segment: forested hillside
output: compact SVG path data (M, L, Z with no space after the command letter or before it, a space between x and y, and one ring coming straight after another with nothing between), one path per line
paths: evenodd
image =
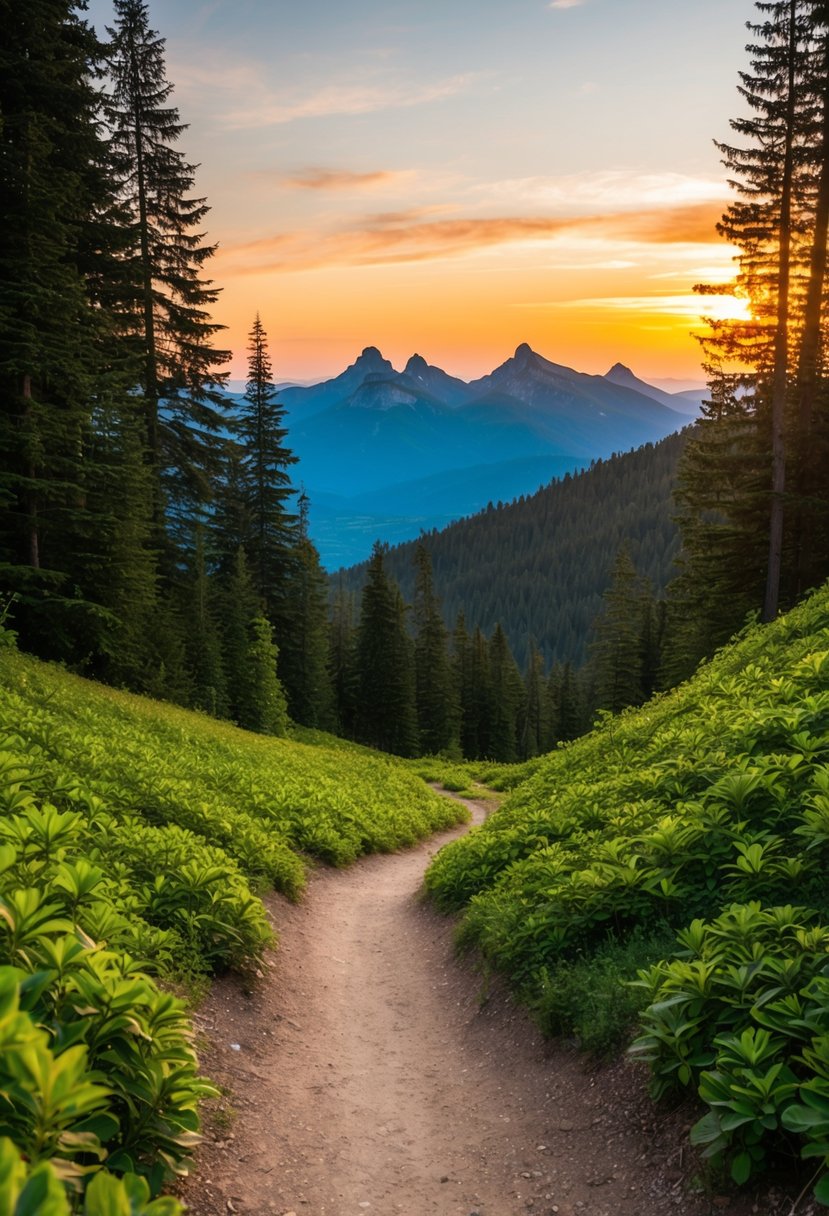
M829 893L825 879L829 842L829 594L828 585L801 606L769 626L756 626L679 689L606 723L589 735L541 760L484 826L439 852L427 875L426 887L442 909L464 911L461 937L500 970L551 1033L575 1032L585 1046L604 1054L624 1044L637 1017L640 1030L633 1050L650 1064L654 1094L697 1092L703 1105L691 1137L708 1155L727 1161L738 1183L761 1170L789 1132L797 1149L828 1167L829 1043ZM818 1189L829 1200L825 1178Z
M662 593L673 575L679 542L672 501L677 466L686 441L685 431L651 445L597 462L579 475L568 475L513 503L492 505L487 510L422 538L432 557L435 592L441 603L446 624L451 628L462 611L468 628L480 627L487 635L500 622L520 667L525 667L533 641L548 667L556 662L584 663L592 629L620 549L625 543L638 574L650 580L653 593ZM416 541L390 549L384 558L388 574L398 582L406 601L414 595ZM364 585L365 564L332 576L334 585L356 592Z
M70 1210L58 1177L77 1191L91 1178L86 1216L145 1212L144 1199L186 1168L197 1137L199 1100L214 1090L199 1074L186 1007L169 993L227 967L252 975L273 937L257 892L272 885L294 900L301 893L311 858L342 866L366 851L392 851L460 818L464 811L434 794L399 763L322 737L314 744L264 738L180 709L90 683L0 645L0 1039L0 1171L4 1211L65 1216ZM180 1206L170 1198L146 1209L147 1216L172 1216ZM123 1186L107 1171L140 1175Z

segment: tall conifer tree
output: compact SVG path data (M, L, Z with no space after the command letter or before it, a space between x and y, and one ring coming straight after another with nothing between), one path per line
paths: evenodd
M595 637L591 647L591 664L595 690L596 707L616 713L629 706L641 704L644 696L643 683L645 618L650 612L650 602L642 581L637 573L627 549L623 547L618 554L612 571L611 582L603 597L603 607L594 625Z
M328 673L333 697L333 727L337 733L346 737L352 737L355 729L357 697L356 642L353 596L344 589L341 579L334 596L329 631Z
M378 541L374 546L362 595L360 619L357 637L357 737L363 742L406 757L417 753L417 731L413 647L406 629L405 608L398 587L390 582L384 569L384 548Z
M248 378L244 397L235 426L241 447L250 533L245 545L253 579L266 606L268 615L277 628L277 638L282 648L288 641L291 619L286 582L292 547L296 539L297 516L288 511L288 501L293 491L288 470L297 459L285 445L287 430L284 425L284 408L277 403L266 334L257 313L249 336L248 355Z
M331 727L333 715L333 695L328 670L328 614L327 583L316 548L308 535L308 500L303 491L299 499L299 518L297 539L291 551L285 586L284 601L289 609L291 624L280 651L279 667L280 679L285 689L291 718L308 727L325 728Z
M680 639L674 637L675 653L709 652L739 626L748 608L761 609L768 620L810 583L829 574L829 547L826 543L829 493L810 473L829 453L828 435L820 424L823 367L821 351L825 334L826 229L829 218L829 14L825 0L771 0L756 4L761 20L749 27L753 34L751 71L742 73L740 91L751 113L731 123L740 144L718 144L739 196L726 212L719 229L739 250L736 284L700 290L715 293L733 289L749 302L749 319L712 322L705 344L712 399L681 466L679 491L686 567L673 592L680 601Z
M498 622L489 643L489 662L492 702L491 732L487 754L494 759L504 762L514 762L518 757L518 719L523 697L522 681L502 626Z
M457 718L447 648L447 633L433 584L431 560L428 550L421 540L414 551L415 581L413 612L415 636L415 664L418 726L421 752L434 755L458 743L455 737Z
M104 285L117 279L118 232L108 170L107 148L99 133L101 99L92 82L102 51L93 33L67 0L38 0L22 5L3 0L0 4L0 177L4 213L0 229L0 445L0 581L19 593L18 623L24 643L48 656L81 661L114 649L119 620L88 579L95 565L94 542L104 551L114 541L117 511L110 510L103 491L112 462L126 459L126 448L107 452L107 435L95 434L93 399L110 418L124 405L126 382L114 344L115 325Z
M160 527L164 514L174 531L179 517L188 520L211 495L217 460L216 434L222 423L222 374L217 370L230 354L213 346L213 338L223 327L211 320L208 311L219 291L202 273L216 246L206 244L200 226L209 209L204 199L192 196L196 171L175 145L186 128L170 100L173 88L166 75L164 41L150 26L145 0L114 0L115 26L109 32L111 158L129 220L132 241L127 262L131 274L121 302L123 327L137 349L148 458L156 476L154 514Z

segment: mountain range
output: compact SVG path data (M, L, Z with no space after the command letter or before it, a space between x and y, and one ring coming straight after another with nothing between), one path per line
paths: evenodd
M396 544L481 509L491 502L507 501L599 459L655 441L682 428L697 413L699 393L669 393L647 384L618 362L605 376L588 375L546 359L522 343L511 357L486 376L466 383L414 354L400 372L371 345L342 374L316 385L282 387L278 399L285 408L289 445L300 460L293 473L311 501L310 531L328 570L365 559L375 538Z

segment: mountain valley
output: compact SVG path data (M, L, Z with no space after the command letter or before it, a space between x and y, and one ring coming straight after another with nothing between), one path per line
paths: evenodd
M310 501L310 531L325 567L332 570L365 559L375 538L395 545L485 508L489 503L506 502L601 459L659 440L685 426L697 413L702 392L668 393L639 379L618 362L605 376L589 375L547 360L524 343L492 373L467 383L414 354L399 373L376 347L368 346L343 373L317 385L282 387L278 397L284 409L290 447L299 459L298 474Z

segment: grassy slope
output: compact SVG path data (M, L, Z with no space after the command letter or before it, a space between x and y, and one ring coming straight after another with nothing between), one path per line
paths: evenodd
M186 1162L198 1121L196 1106L207 1087L198 1075L185 1009L151 977L186 981L220 967L254 968L271 936L256 890L269 883L296 899L302 891L309 859L346 864L364 852L402 847L463 817L458 805L437 796L400 762L320 736L304 742L257 737L202 716L103 687L3 648L0 652L0 1199L26 1188L25 1201L53 1185L55 1216L66 1210L56 1176L80 1188L88 1167L143 1174L154 1191ZM107 1210L107 1176L91 1192L89 1213ZM179 1210L165 1199L164 1213Z
M638 997L622 1000L617 1019L644 1005L644 1033L637 1048L652 1065L655 1091L696 1087L712 1111L694 1136L711 1154L729 1157L737 1181L758 1169L783 1126L806 1135L814 1154L829 1161L829 981L824 976L829 948L829 887L824 876L829 854L829 587L772 626L754 628L679 689L613 721L542 761L485 825L437 854L426 883L441 908L465 911L460 934L507 975L553 1030L577 1027L588 1036L607 1011L596 1008L596 992L604 987L609 1002L619 1001L620 982L644 967ZM680 929L680 941L668 960L656 963Z

